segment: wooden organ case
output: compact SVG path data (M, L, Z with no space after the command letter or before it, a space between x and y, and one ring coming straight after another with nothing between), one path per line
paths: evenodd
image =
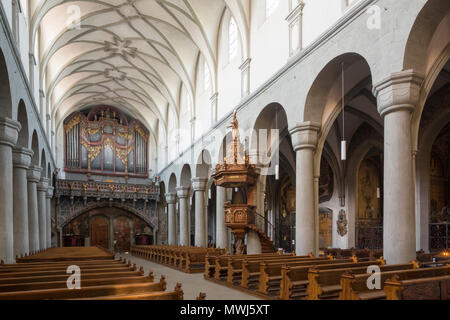
M64 131L65 135L64 146L65 172L67 172L116 176L135 177L144 178L148 177L148 142L149 134L147 130L140 122L125 115L113 107L107 106L99 106L85 112L77 112L68 117L64 123Z

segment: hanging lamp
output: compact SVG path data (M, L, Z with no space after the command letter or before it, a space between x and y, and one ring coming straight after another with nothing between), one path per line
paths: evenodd
M341 151L341 159L342 161L346 161L346 149L345 130L345 82L344 67L344 63L343 61L341 65L342 69L342 118L342 132Z
M279 179L279 166L278 162L275 166L275 180L278 181ZM276 130L278 134L278 110L277 108L276 115ZM278 147L279 149L279 146Z

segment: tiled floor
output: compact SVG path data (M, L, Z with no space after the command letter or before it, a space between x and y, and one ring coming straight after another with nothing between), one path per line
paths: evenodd
M115 256L117 259L121 257L131 261L132 263L136 263L137 267L143 266L145 274L147 276L150 270L154 272L155 277L155 281L159 281L161 275L165 275L167 283L167 290L173 290L177 282L181 282L185 300L193 300L202 292L206 293L206 300L259 300L259 298L245 293L238 290L236 290L205 280L203 273L197 274L191 274L183 273L179 271L127 254L119 254Z

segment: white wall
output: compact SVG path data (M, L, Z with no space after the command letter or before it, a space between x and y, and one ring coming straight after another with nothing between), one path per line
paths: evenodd
M211 106L210 99L212 95L213 87L213 82L212 75L213 73L210 68L202 57L200 57L198 66L197 71L197 81L196 85L197 89L196 93L197 93L195 100L195 124L194 122L195 129L195 133L194 140L196 140L209 130L211 126ZM208 80L204 78L208 75L204 70L209 70L209 75ZM185 148L190 147L187 144ZM207 86L204 84L208 84L209 81L209 85Z
M237 53L234 58L230 61L229 50L229 27L231 18L231 14L228 10L224 16L220 33L219 53L218 72L218 90L219 94L218 111L218 121L220 119L234 109L241 99L241 73L239 68L242 63L242 40L238 31L238 48Z
M285 19L289 13L289 1L280 1L277 9L270 16L266 18L266 5L265 1L257 0L252 0L251 27L251 42L250 40L251 64L250 91L253 91L261 85L286 63L289 56L289 31L288 24Z

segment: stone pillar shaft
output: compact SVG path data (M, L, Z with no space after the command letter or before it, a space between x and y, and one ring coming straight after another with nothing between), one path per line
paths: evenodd
M205 225L206 223L205 200L205 194L207 179L197 178L193 178L192 183L193 189L195 193L195 246L200 247L207 247L207 233Z
M2 183L0 183L0 259L5 263L14 263L13 215L13 167L12 148L17 141L21 126L19 122L5 118L0 118L0 174L2 178Z
M47 249L47 227L46 218L47 214L46 203L46 197L48 186L48 179L43 177L37 187L38 212L39 234L39 245L40 249Z
M174 194L168 193L167 195L166 193L166 198L168 214L168 241L169 245L176 245L176 211L175 213L176 207L176 194Z
M216 244L217 248L228 248L228 233L227 228L225 224L225 216L224 205L226 201L226 189L217 185L216 192Z
M319 126L307 122L299 125L290 131L294 148L296 152L296 238L295 242L297 255L306 255L310 253L318 254L318 248L316 248L315 233L316 231L315 220L314 187L314 153L317 143L317 134L319 130Z
M21 256L29 253L29 240L28 217L28 200L27 177L27 170L31 162L31 158L33 154L33 151L25 148L15 148L13 152L13 164L14 168L13 175L13 187L14 191L13 195L14 219L13 217L14 235L14 256Z
M412 160L413 156L411 138L411 114L418 103L422 79L412 71L403 71L392 75L374 87L374 94L377 98L378 110L384 119L384 193L383 244L384 250L383 254L388 264L398 264L407 263L416 258L415 235L415 202L413 166Z
M189 192L189 188L183 187L179 187L177 190L177 195L179 199L179 205L180 227L180 246L189 246L190 243L189 238L189 219L188 204Z
M39 182L42 170L40 167L32 166L27 170L28 190L28 210L29 240L29 244L30 252L35 252L40 249L39 242L39 216L37 196L37 183Z
M52 208L51 204L51 200L53 195L54 187L49 186L47 191L46 198L46 228L47 234L46 232L47 240L47 248L51 248L52 247L51 238L51 230L52 232L51 226Z

